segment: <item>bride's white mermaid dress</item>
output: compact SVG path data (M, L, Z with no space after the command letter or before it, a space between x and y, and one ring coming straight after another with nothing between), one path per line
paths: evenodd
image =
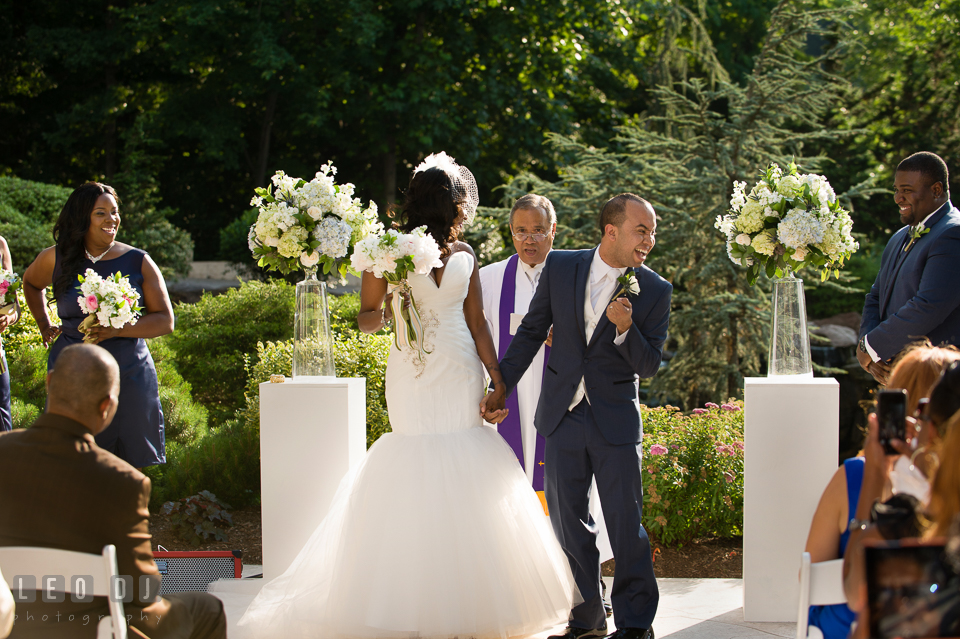
M484 426L477 408L484 392L484 372L462 310L474 264L470 253L459 252L450 257L438 287L429 276L411 276L409 280L426 325L428 353L421 364L413 354L392 349L387 365L386 392L392 432L381 437L369 450L360 466L343 480L329 512L288 570L263 588L230 636L267 638L488 638L528 635L567 620L576 588L566 559L513 452L494 429Z

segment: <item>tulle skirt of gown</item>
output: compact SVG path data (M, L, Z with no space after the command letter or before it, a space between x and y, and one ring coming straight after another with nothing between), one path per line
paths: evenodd
M393 432L382 436L369 450L362 463L344 479L327 515L288 570L263 588L231 636L292 639L305 638L491 638L529 635L566 620L576 594L569 565L513 452L496 431L483 425L477 408L483 393L483 375L476 348L463 319L462 304L473 263L470 254L456 253L449 262L439 288L428 278L417 275L414 290L428 326L427 344L432 352L421 362L410 353L392 350L387 368L387 398Z

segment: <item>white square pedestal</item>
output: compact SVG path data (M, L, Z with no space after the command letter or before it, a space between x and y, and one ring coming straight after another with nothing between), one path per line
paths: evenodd
M360 462L366 450L365 378L320 378L302 382L288 379L282 384L266 383L260 384L260 425L263 575L265 580L273 579L285 571L326 514L341 480L350 468Z
M744 620L787 622L796 620L799 589L800 555L804 548L811 521L823 490L838 467L839 384L834 378L799 378L798 377L746 378L745 383L744 531L743 548Z

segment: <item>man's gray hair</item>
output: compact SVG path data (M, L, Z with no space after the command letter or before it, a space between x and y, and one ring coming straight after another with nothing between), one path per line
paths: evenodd
M543 196L535 194L528 194L519 198L514 204L510 212L509 219L509 224L512 227L515 212L522 209L540 209L546 212L549 218L549 223L551 226L557 222L555 209L551 201L547 198Z

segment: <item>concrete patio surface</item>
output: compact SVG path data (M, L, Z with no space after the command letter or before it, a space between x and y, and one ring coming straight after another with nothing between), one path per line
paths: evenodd
M743 585L741 579L684 579L668 578L658 580L661 596L654 628L657 638L670 637L677 639L735 639L749 637L776 637L789 639L795 636L795 623L744 622L743 617ZM229 628L235 625L264 583L262 579L245 579L238 580L221 580L210 585L209 591L223 600ZM531 639L542 639L562 631L563 625L534 635ZM243 566L243 576L248 577L262 572L261 566ZM612 588L612 578L606 577L608 589ZM615 631L611 618L609 625L609 632Z

